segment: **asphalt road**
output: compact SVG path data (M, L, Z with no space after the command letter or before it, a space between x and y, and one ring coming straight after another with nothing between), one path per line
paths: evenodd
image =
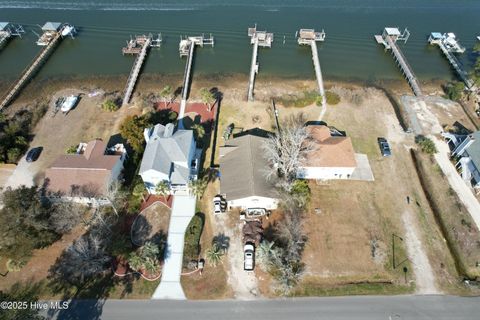
M234 319L249 320L253 319L272 320L302 319L357 320L415 320L430 319L441 320L480 319L480 297L472 298L465 298L449 296L395 296L391 297L377 296L373 297L365 296L361 297L337 297L242 301L176 301L154 300L108 300L103 302L90 300L75 301L71 303L68 309L50 315L49 319L132 319L136 320L157 319L187 320L212 319Z

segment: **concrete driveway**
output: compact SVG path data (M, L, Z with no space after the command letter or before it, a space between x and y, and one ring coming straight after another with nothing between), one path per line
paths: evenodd
M167 242L167 246L165 254L165 262L162 271L162 275L160 284L156 289L151 299L171 299L182 300L186 299L180 280L182 268L185 232L191 220L195 213L196 201L196 197L189 195L175 195L173 201L171 216L169 226Z

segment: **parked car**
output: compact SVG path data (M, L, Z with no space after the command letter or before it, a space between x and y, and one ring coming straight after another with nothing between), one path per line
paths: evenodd
M43 148L41 147L36 147L29 150L26 156L26 161L28 162L32 162L36 161L39 157L41 153Z
M381 137L380 137L377 139L382 156L387 157L387 156L391 156L391 150L390 146L388 142L385 138Z
M255 248L253 244L249 243L246 243L244 247L244 270L247 271L253 271L255 266Z
M213 199L214 209L214 214L220 214L226 211L227 204L224 198L220 195L216 195Z

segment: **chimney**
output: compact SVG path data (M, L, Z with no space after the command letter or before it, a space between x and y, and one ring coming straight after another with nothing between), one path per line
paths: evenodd
M168 123L165 127L163 138L168 138L172 136L174 132L175 126L173 123Z

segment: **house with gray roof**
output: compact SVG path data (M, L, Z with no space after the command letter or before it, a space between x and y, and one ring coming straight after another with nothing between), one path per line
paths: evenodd
M150 194L155 194L156 187L160 182L165 182L169 185L172 192L181 191L186 191L189 181L196 179L197 171L198 155L192 130L177 129L173 123L170 123L165 126L161 124L157 124L152 128L145 129L144 134L146 142L146 148L142 160L139 173L143 180L146 188Z
M265 174L268 168L268 162L264 159L262 145L267 138L265 134L258 134L258 129L243 133L227 141L225 146L220 147L220 174L221 172L220 185L221 193L226 195L227 204L229 208L236 207L240 208L244 210L260 208L270 210L277 208L278 202L275 191L272 184L266 179Z
M459 135L448 133L444 133L442 134L446 139L452 151L451 155L456 161L455 165L457 170L460 174L465 182L470 185L480 193L480 131L467 135Z

